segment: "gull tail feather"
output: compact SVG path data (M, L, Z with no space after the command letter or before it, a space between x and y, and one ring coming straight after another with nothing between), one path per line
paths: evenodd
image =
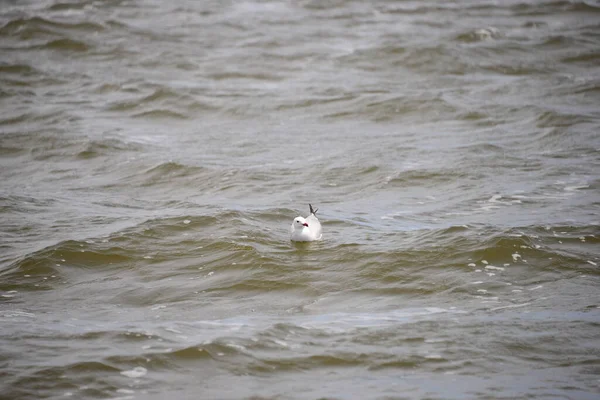
M314 215L315 214L317 213L318 209L317 207L317 209L313 209L312 205L309 202L310 213Z

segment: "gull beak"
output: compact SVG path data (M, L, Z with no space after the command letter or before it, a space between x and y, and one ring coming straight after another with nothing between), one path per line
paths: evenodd
M308 227L309 225L307 223L303 223L303 226Z

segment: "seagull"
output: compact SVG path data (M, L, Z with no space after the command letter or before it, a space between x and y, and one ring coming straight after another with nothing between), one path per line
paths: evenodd
M314 210L311 204L309 204L310 214L308 217L304 218L300 216L296 217L293 222L290 229L291 237L291 241L300 242L304 242L318 240L322 239L322 230L321 225L316 215L318 209Z

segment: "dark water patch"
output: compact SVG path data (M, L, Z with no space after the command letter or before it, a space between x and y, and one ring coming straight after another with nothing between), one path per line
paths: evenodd
M411 355L413 356L397 357L388 357L392 359L388 361L383 360L376 362L372 362L368 369L371 371L385 370L390 368L395 370L402 369L409 370L417 368L424 368L426 364L444 364L448 362L448 360L437 356L426 357L428 356Z
M36 89L48 86L65 84L67 81L57 78L57 76L51 76L41 72L39 73L30 75L22 75L10 74L0 77L0 83L4 83L5 87L3 91L5 96L12 95L20 95L24 98L28 97L30 98L36 96Z
M454 180L468 178L471 174L470 172L459 170L449 171L430 169L415 169L411 170L403 171L394 174L387 179L387 184L390 188L416 186L422 187L423 185L428 186L436 186L442 184L447 184Z
M518 16L546 16L550 12L566 12L581 13L592 12L590 13L600 12L600 8L591 2L582 0L583 1L547 1L538 3L526 2L517 3L509 6L509 9Z
M486 142L480 142L482 143L477 143L459 146L458 145L458 149L467 153L476 154L487 156L504 155L506 151L506 148L497 144Z
M287 103L280 105L275 108L278 110L284 110L302 108L308 108L318 106L324 106L332 103L345 102L358 98L356 95L348 94L342 94L340 95L335 95L325 98L312 98L292 103Z
M265 364L278 371L290 371L307 370L331 367L349 367L366 366L369 357L365 354L360 354L345 352L334 352L330 354L303 356L267 360L264 360Z
M400 60L409 49L397 43L391 43L362 49L358 49L349 54L340 55L336 60L338 61L340 67L350 64L362 69L377 71L377 65L372 64L372 60L379 58L383 62L391 62L388 60Z
M176 162L164 162L143 172L143 185L153 185L166 182L169 182L176 179L195 177L209 173L210 171L204 167L184 165Z
M280 81L283 79L281 76L274 74L256 73L248 72L235 72L223 72L215 73L207 75L207 78L217 81L230 80L247 80L270 81Z
M5 393L11 398L38 399L42 396L52 396L58 392L77 392L79 396L92 398L112 396L119 387L110 383L114 374L118 373L118 369L104 363L95 361L88 362L79 362L64 366L58 366L42 368L38 368L33 371L25 371L12 381Z
M0 88L0 98L5 98L16 97L23 98L30 97L30 98L35 96L35 92L32 90L24 87L33 86L39 84L39 80L32 82L25 80L4 80L0 78L0 84L6 84L5 88ZM10 89L9 86L13 86Z
M18 213L28 213L26 214L42 213L46 211L51 207L57 204L57 199L50 197L36 197L21 195L8 195L4 196L0 196L0 203L7 211L9 210Z
M212 357L212 354L217 353L222 351L222 349L215 348L215 346L209 347L209 351L205 350L204 345L200 345L196 346L193 346L171 352L169 356L178 361L186 361L184 362L192 361L192 362L205 359L208 357Z
M0 36L5 35L13 35L18 34L24 39L28 39L34 37L40 33L57 33L70 30L79 31L96 32L104 30L103 26L97 23L91 22L77 22L73 23L54 20L47 18L35 16L37 17L13 19L0 28Z
M141 97L129 100L113 102L106 107L106 110L111 111L126 111L135 109L139 107L143 107L153 103L164 104L174 103L175 104L184 104L189 106L189 104L194 102L194 100L191 96L172 90L165 88L159 88L152 91L151 93ZM122 91L122 86L108 85L103 85L99 90L102 92Z
M379 7L380 12L399 15L409 15L413 17L420 14L424 15L450 12L457 11L455 12L463 11L466 9L472 9L487 8L490 6L474 4L461 7L452 4L436 5L426 5L424 4L408 2L404 4L396 4L392 6Z
M530 21L524 22L521 27L535 29L544 28L548 26L548 23L544 21L540 20L532 20Z
M5 74L17 74L25 76L29 76L36 75L40 73L37 69L27 64L14 64L0 63L0 73Z
M196 358L192 357L194 352L193 348L178 350L173 350L170 348L157 352L152 352L151 348L144 353L139 355L117 355L106 357L103 361L110 365L120 366L122 370L120 373L125 376L142 378L149 371L156 373L162 370L172 370L177 368L184 362L205 362L210 360L210 354L203 349L199 350L196 348ZM131 375L133 374L139 375L140 376Z
M141 119L172 119L181 120L188 119L188 116L185 114L166 109L155 109L131 115L131 117Z
M502 123L501 121L495 120L490 117L487 113L478 111L468 111L457 114L457 118L462 120L471 122L476 122L480 126L493 126Z
M155 90L150 94L144 97L140 101L140 103L152 102L157 101L161 101L181 98L182 96L181 94L175 91L164 88L160 88Z
M3 117L5 118L0 119L0 125L11 125L26 122L33 119L40 118L40 117L41 116L30 113L25 112L19 115L13 116Z
M174 292L168 286L165 282L160 282L159 277L154 276L148 280L154 283L153 287L148 287L140 285L124 287L108 299L112 304L136 308L156 304L183 304L193 298L193 289L199 285L188 283L180 285L179 290ZM140 275L145 275L142 270ZM170 274L171 278L174 275Z
M130 101L118 101L114 103L108 104L105 111L117 112L121 112L133 110L140 107L140 103L136 100L132 100ZM108 86L103 85L102 92L110 91L114 85Z
M376 122L390 122L401 119L414 118L418 119L426 116L435 120L442 119L444 115L453 114L457 111L452 105L439 96L403 96L394 98L382 99L364 100L359 103L352 106L352 108L346 111L350 115L358 117L366 117ZM434 117L428 111L435 107L437 111Z
M592 50L581 50L577 52L578 54L571 56L564 57L560 60L565 63L573 63L585 65L597 65L600 59L600 52Z
M105 139L101 140L94 140L90 141L84 145L84 149L77 152L76 157L82 159L91 159L102 156L112 156L118 152L138 152L143 150L144 146L138 143L127 142L117 139Z
M547 48L551 49L553 48L562 49L566 48L570 46L575 46L579 43L577 39L567 35L552 35L554 36L545 37L543 41L538 45L542 48Z
M110 245L106 243L90 243L71 240L49 247L28 255L12 264L2 272L7 289L33 290L51 288L64 282L64 276L70 269L97 271L114 269L122 266L132 259L130 253L124 248Z
M189 248L188 254L196 254L194 249L201 245L205 248L213 242L205 242L209 239L203 236L204 231L208 231L214 234L218 227L219 218L208 215L196 215L192 216L173 217L148 220L129 228L116 232L101 240L136 251L137 248L146 248L152 242L152 251L142 254L137 254L146 256L155 255L150 259L157 262L166 257L179 258L175 254L183 248ZM159 257L156 252L163 255Z
M590 122L590 118L586 117L585 115L579 114L564 113L553 110L547 110L540 113L536 118L537 122L537 126L541 128L560 127L570 127L582 123Z
M41 46L34 46L38 49L47 49L60 51L73 52L87 52L92 48L87 44L81 41L69 39L58 39L56 40L52 40Z
M186 102L184 106L186 110L187 110L189 114L194 115L199 112L205 112L210 113L221 110L221 105L212 101L213 100L201 101L194 100L192 101Z
M59 11L80 10L85 9L93 4L91 1L83 1L79 2L58 2L50 5L47 9L50 11Z
M7 157L13 157L18 156L24 154L26 154L26 149L18 147L9 146L5 146L0 144L0 156Z
M99 94L107 94L117 92L121 90L122 86L117 84L103 83L97 85L94 89L94 93Z
M509 76L519 76L542 75L557 71L554 65L547 65L533 64L519 59L517 59L509 64L498 61L497 63L481 62L476 68L491 72Z
M265 277L262 279L246 279L240 282L229 284L222 284L209 288L203 290L207 293L220 292L229 293L250 294L254 293L275 292L279 291L284 292L298 291L303 289L313 291L313 289L306 285L297 283L289 282L280 279L280 280L269 279Z

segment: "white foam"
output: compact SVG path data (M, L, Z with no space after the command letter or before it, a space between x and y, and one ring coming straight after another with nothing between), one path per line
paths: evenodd
M521 255L519 253L515 253L513 254L512 255L513 261L516 262L521 258Z
M493 27L489 27L487 28L483 28L475 30L473 33L478 39L483 40L489 40L493 39L498 36L499 32L497 28ZM496 195L500 197L502 196Z
M424 342L427 343L443 343L448 341L447 339L439 338L433 338L429 339L425 339Z
M139 378L145 376L148 372L146 368L138 366L131 370L125 371L121 371L120 374L130 378Z
M233 349L238 350L242 352L245 352L247 350L244 346L232 343L227 343L226 346Z
M476 264L472 263L470 263L469 262L468 267L476 267Z
M564 189L564 191L571 192L573 192L577 190L589 188L589 185L576 185L574 186L566 186Z
M489 264L487 260L482 260L481 263L486 265Z
M591 264L591 265L595 266L599 265L597 263L590 260L588 260L587 263Z
M4 318L23 317L32 318L36 318L36 315L32 313L25 312L17 310L12 310L8 311L4 311L0 312L0 317Z
M526 306L532 303L530 303L529 301L529 303L517 304L510 305L497 307L490 310L492 311L509 308L517 308Z
M497 267L492 265L486 265L485 269L494 270L503 271L506 269L502 267Z

